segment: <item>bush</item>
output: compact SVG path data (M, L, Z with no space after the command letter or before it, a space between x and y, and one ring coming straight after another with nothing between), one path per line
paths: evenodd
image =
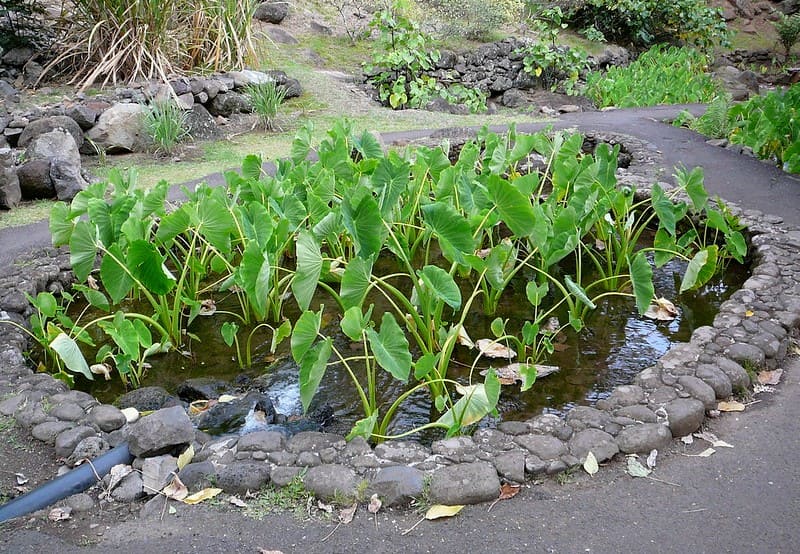
M249 85L246 90L246 94L249 98L253 106L253 110L258 116L266 130L274 130L274 122L280 106L284 99L286 92L284 88L278 87L274 81L268 81L261 83L254 83Z
M727 138L732 130L732 121L729 112L732 105L732 100L730 94L722 94L713 99L702 116L696 118L686 111L682 112L675 123L677 125L686 126L705 136L716 139Z
M105 84L110 82L158 79L166 81L169 73L179 73L198 68L214 70L243 68L245 60L253 51L251 39L251 20L257 4L256 0L202 0L192 3L182 0L75 0L71 13L66 14L65 19L69 24L59 56L46 68L46 72L55 71L72 74L74 82L78 82L83 90L100 80Z
M421 3L423 10L429 15L428 19L432 25L437 28L442 35L447 37L456 36L477 40L486 39L502 25L519 19L523 9L523 2L519 0L499 0L488 2L481 0L427 0Z
M760 159L771 159L783 166L784 171L800 174L800 82L785 90L780 89L761 96L757 96L744 103L733 106L729 112L734 128L729 137L732 142L749 146Z
M702 54L691 48L668 47L654 46L627 67L611 67L605 72L594 71L588 75L586 93L591 98L601 107L611 106L624 107L648 106L664 104L709 103L719 94L719 86L705 71L707 60Z
M667 2L662 0L582 0L577 2L568 2L567 21L571 26L582 29L592 26L607 39L614 42L646 47L656 43L688 44L709 50L716 43L728 46L728 31L720 9L709 7L704 0L676 0Z
M800 39L800 13L796 13L791 16L782 15L781 19L775 22L774 26L780 41L785 50L786 57L789 57L791 49Z
M157 151L167 154L171 153L177 144L189 137L186 112L178 106L174 100L169 100L154 101L146 107L143 113L145 128Z

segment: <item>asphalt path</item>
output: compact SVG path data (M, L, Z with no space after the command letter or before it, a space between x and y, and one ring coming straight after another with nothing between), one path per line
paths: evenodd
M288 515L270 516L261 521L203 506L183 507L161 519L138 519L102 527L95 546L77 548L39 531L21 530L0 540L0 551L42 553L256 552L271 551L314 553L370 553L425 552L448 553L541 552L738 553L800 553L800 450L800 361L787 359L783 381L773 394L761 394L745 412L707 421L709 429L733 448L719 448L709 457L688 456L703 449L674 442L669 452L662 453L654 475L658 480L629 477L620 462L611 463L592 478L580 471L569 476L565 485L552 478L525 488L513 499L489 505L468 506L455 518L423 522L405 534L418 520L416 513L383 511L375 517L361 508L352 523L337 527L334 522L304 522ZM566 114L555 125L594 131L614 131L646 140L661 153L668 173L674 165L704 166L708 191L743 206L783 217L787 224L800 225L800 180L752 158L708 145L698 134L659 123L677 113L676 107ZM0 230L0 264L48 242L47 223ZM427 131L382 135L385 142L409 140L427 135ZM520 131L537 130L541 125L519 124Z

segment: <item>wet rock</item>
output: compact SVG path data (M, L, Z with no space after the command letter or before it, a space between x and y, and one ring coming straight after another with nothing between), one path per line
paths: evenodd
M662 450L668 447L672 439L672 434L666 425L655 423L644 423L623 428L616 437L616 441L620 451L624 453L640 453L649 452L654 449Z
M93 428L86 426L77 426L59 433L55 440L55 453L57 457L67 457L71 455L80 441L88 437L93 436L97 433Z
M115 403L121 409L131 407L136 409L140 412L158 410L171 406L180 405L180 401L165 390L165 388L154 386L140 388L129 392L119 397Z
M260 489L270 481L270 471L269 464L251 461L244 461L230 463L218 470L218 486L227 492L235 494L242 494L248 491L254 492Z
M554 437L546 435L537 435L532 434L515 437L514 441L534 455L543 460L549 460L558 458L567 452L565 444L560 440Z
M269 396L252 390L244 396L228 402L219 402L192 418L198 428L215 435L235 431L245 425L246 421L251 414L259 423L270 424L274 421L275 411Z
M259 431L242 436L237 443L237 451L243 452L246 451L250 452L252 451L272 452L284 449L286 438L282 433L275 431Z
M603 462L612 458L619 450L613 436L605 432L598 429L586 429L577 433L570 439L569 446L570 453L574 456L582 463L586 458L589 451L593 453L598 462Z
M696 399L682 398L678 398L666 404L665 408L668 415L670 429L674 437L683 437L697 430L703 422L705 410L703 403Z
M71 466L75 466L86 460L93 460L103 454L110 450L110 446L106 440L101 437L95 436L90 436L83 439L77 444L72 453L67 460L67 464Z
M116 407L110 405L102 404L94 407L90 410L88 420L97 426L101 430L108 433L122 427L127 421L124 413Z
M520 450L516 450L497 454L493 458L494 466L499 476L508 482L519 483L524 483L525 479L526 461L526 453Z
M179 384L176 389L177 396L182 400L189 403L199 400L204 400L217 399L231 387L226 381L218 379L201 377L186 380Z
M359 481L353 469L343 465L331 464L324 464L309 469L303 480L306 488L316 496L325 500L330 500L337 496L355 497Z
M218 481L217 471L214 465L208 461L189 463L178 471L178 476L187 488L191 491L198 491L210 486Z
M170 455L162 455L146 458L143 462L141 470L144 490L147 494L155 494L171 482L173 475L178 472L177 458Z
M416 468L405 466L392 466L379 469L366 491L366 497L377 493L384 506L402 506L407 505L413 500L421 497L424 486L424 474Z
M500 482L496 470L491 464L484 462L474 462L476 463L458 464L441 468L435 471L431 477L429 493L432 503L448 505L475 504L496 499L500 489Z
M32 436L37 439L48 444L53 445L57 436L67 430L75 427L75 423L60 421L47 421L34 426L31 430Z
M684 388L682 389L694 398L702 402L706 409L713 409L716 405L716 395L714 390L707 384L699 378L690 376L683 376L678 379L678 384Z
M169 451L176 446L190 443L194 437L194 428L185 411L179 405L157 411L131 425L129 440L129 448L132 454L137 457L155 456Z

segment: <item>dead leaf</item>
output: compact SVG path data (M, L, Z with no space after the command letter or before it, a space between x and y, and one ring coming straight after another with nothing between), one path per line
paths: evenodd
M179 470L184 468L188 464L191 462L195 454L194 447L190 444L182 454L178 456L177 462L177 466Z
M186 504L197 504L204 501L212 498L219 494L223 490L220 488L207 488L200 491L185 498L183 501Z
M516 352L512 349L491 339L484 338L476 341L475 345L483 356L490 358L497 358L510 359L516 357Z
M198 315L203 316L209 316L213 315L216 311L216 305L213 299L205 299L201 301L199 310Z
M110 473L109 471L110 477L109 483L107 489L109 492L115 488L126 476L133 472L132 466L123 464L119 464L112 467Z
M748 310L745 311L745 317L751 317L755 314L754 313L753 311L748 309Z
M714 454L716 450L712 448L708 448L697 454L684 454L685 456L690 457L709 457Z
M202 399L191 402L189 406L189 415L196 415L205 411L213 406L218 402L215 400L208 400Z
M48 514L48 520L55 522L67 520L71 518L71 513L72 509L69 507L56 507L51 510Z
M111 374L112 368L109 364L105 363L98 363L90 366L90 371L94 374L99 375L103 375L105 380L111 380Z
M672 302L665 298L662 297L655 300L648 308L644 315L644 316L654 320L665 321L673 321L680 313L677 307Z
M690 435L686 435L680 439L682 443L689 445L693 444L694 440L694 438Z
M745 406L743 403L736 401L723 401L718 403L718 410L722 412L741 412L745 410Z
M542 326L540 330L540 334L547 335L551 335L557 333L561 326L558 317L553 316L548 318Z
M474 342L472 341L463 325L459 325L457 340L458 344L465 346L469 348L474 348L475 346Z
M99 286L97 281L92 275L88 275L86 281L87 285L90 289L95 290L99 290Z
M492 250L491 248L484 248L486 249L475 250L475 255L481 259L484 259L489 256Z
M464 505L454 505L450 506L437 504L430 507L423 518L427 520L432 520L447 517L451 517L457 515L464 507Z
M320 500L317 504L318 509L319 509L327 513L332 513L334 508L333 505L324 503Z
M222 394L217 400L217 402L222 403L228 403L238 399L239 397L233 395L227 394Z
M177 510L175 506L170 505L168 509L169 516L170 515L175 515L177 512Z
M783 371L782 369L777 369L770 371L762 371L758 373L757 378L758 382L763 385L778 385L780 381Z
M708 431L703 431L705 432L694 433L694 436L707 442L711 443L712 447L717 448L719 447L734 448L733 445L721 440L715 435Z
M21 486L24 485L29 482L29 479L22 473L15 473L15 474L17 485Z
M178 501L184 501L188 496L188 490L177 475L175 475L172 480L161 492L168 498Z
M368 511L373 514L376 514L380 510L382 506L382 502L376 493L371 496L370 501L368 507Z
M499 500L506 500L512 498L518 494L521 489L521 485L514 485L506 483L501 485Z
M521 374L522 368L528 365L515 362L505 366L493 368L498 379L502 385L512 385L517 382L524 383L524 378ZM545 377L560 370L558 366L543 365L539 364L533 364L537 372L537 379ZM487 369L480 371L480 374L485 376L489 370Z
M599 471L599 467L598 462L594 454L590 450L587 455L583 465L584 470L591 476L595 474Z
M235 496L229 496L228 498L228 502L233 505L240 508L247 508L248 505L241 499Z
M127 407L129 408L124 408L120 410L125 416L127 423L134 423L139 419L140 415L139 411L133 407Z
M346 525L352 522L357 509L357 502L352 504L350 507L341 509L338 515L338 519L340 523Z
M646 464L648 468L652 470L653 469L655 468L658 454L658 451L654 448L649 454L646 460Z
M633 456L628 456L627 461L627 467L626 469L627 473L633 477L647 477L651 474L651 470L642 465L634 454Z

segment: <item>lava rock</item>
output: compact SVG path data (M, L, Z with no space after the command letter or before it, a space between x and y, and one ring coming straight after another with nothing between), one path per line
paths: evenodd
M701 401L695 399L685 398L678 398L666 404L665 408L668 415L670 429L674 437L683 437L697 430L703 422L705 410L704 405Z
M672 434L666 425L655 423L644 423L644 424L629 426L622 429L615 438L620 451L624 453L640 453L649 452L654 449L661 450L668 447L672 439Z
M131 425L130 429L129 444L130 452L137 457L156 456L171 450L177 446L190 443L194 437L194 428L186 413L182 407L176 406L157 411Z
M586 429L577 433L570 439L569 446L570 453L582 462L586 459L587 453L592 452L599 463L610 459L619 452L618 446L614 439L614 437L607 433L598 429Z
M457 464L441 468L435 471L431 477L429 493L431 502L438 504L450 505L473 504L494 500L498 497L500 489L500 482L496 470L489 462L476 462L465 464Z
M316 496L324 500L331 500L338 496L343 496L353 498L356 496L359 481L353 469L343 465L333 464L323 464L309 469L303 480L306 488Z
M424 474L418 469L407 466L389 466L379 470L368 487L366 495L371 496L376 493L382 501L384 506L402 506L407 505L415 499L421 497L424 489Z

